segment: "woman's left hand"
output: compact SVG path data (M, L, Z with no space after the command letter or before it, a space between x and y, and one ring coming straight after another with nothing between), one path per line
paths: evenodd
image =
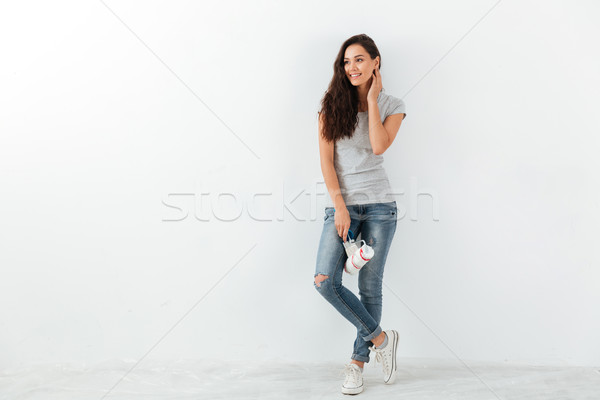
M379 71L379 66L377 66L374 71L370 88L367 95L367 100L370 101L374 101L376 102L380 92L381 92L382 88L382 82L381 75Z

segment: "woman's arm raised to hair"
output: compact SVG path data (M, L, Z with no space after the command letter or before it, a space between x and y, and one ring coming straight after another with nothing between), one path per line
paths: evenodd
M319 113L318 133L319 139L320 163L323 176L330 196L336 210L340 210L346 207L340 188L339 183L334 164L334 142L328 142L323 136L323 122L322 120L323 114Z

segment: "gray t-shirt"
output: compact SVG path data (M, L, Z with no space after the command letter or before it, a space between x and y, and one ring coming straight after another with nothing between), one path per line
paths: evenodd
M383 167L383 155L374 155L369 138L368 112L358 112L358 124L351 138L344 138L337 141L334 146L334 164L343 197L346 205L352 205L389 202L396 201L392 193L387 175ZM383 90L379 95L377 100L382 124L388 116L393 114L404 113L406 119L405 106L403 100L387 94ZM333 207L331 196L326 194L326 207Z

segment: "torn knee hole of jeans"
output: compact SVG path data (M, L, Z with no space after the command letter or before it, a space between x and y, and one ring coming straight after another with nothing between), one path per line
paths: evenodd
M317 287L320 287L322 282L330 277L328 275L318 274L315 278L315 283Z

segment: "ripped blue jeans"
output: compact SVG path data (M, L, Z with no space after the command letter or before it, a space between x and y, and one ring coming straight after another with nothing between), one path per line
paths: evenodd
M361 239L374 249L374 257L358 272L358 284L360 300L354 293L342 285L343 269L347 257L342 239L338 234L334 223L335 211L333 207L325 207L324 223L317 254L316 269L314 276L323 275L328 277L319 283L313 282L315 289L344 317L358 329L351 358L358 361L369 362L371 340L381 334L382 330L380 326L382 311L382 282L385 263L397 225L397 210L396 201L387 203L374 203L358 205L347 205L351 220L350 229L356 238L360 233ZM356 276L346 275L347 279L356 279Z

